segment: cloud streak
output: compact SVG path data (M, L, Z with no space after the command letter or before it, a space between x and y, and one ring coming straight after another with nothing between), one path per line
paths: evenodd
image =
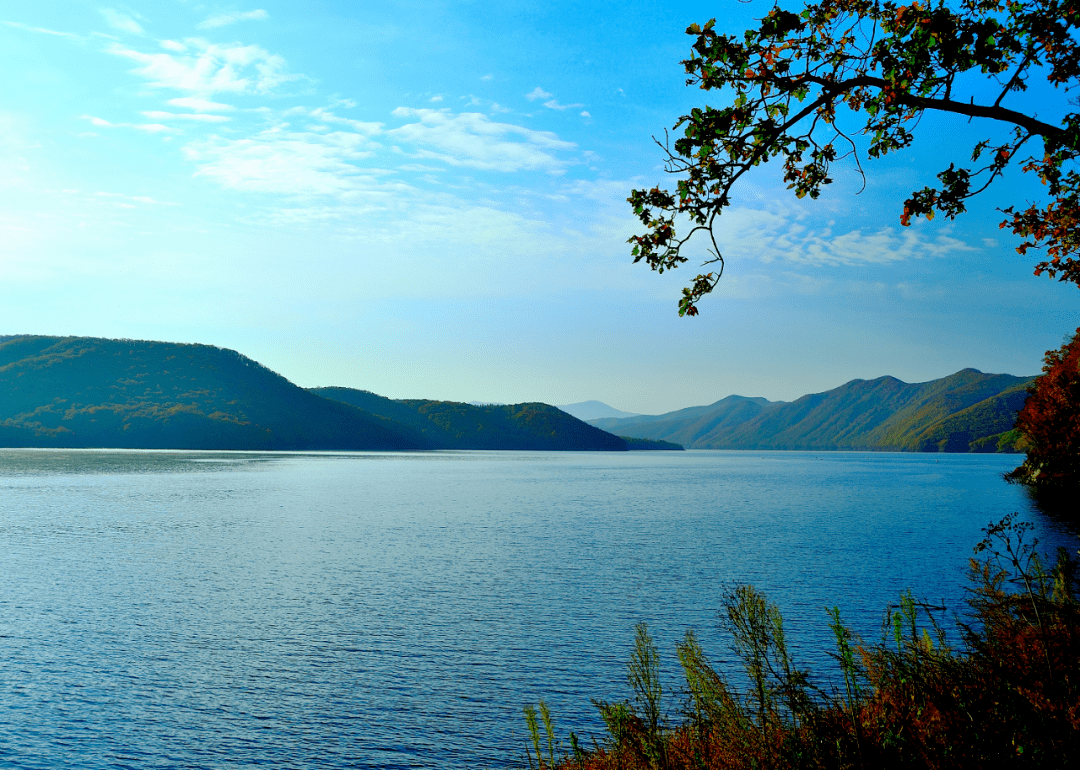
M141 35L145 34L143 27L136 21L129 16L118 12L112 9L101 9L100 12L110 26L118 30L132 34Z
M129 59L139 64L132 72L149 81L150 86L187 92L204 98L217 93L248 94L264 94L272 92L279 85L296 79L300 76L286 73L286 60L255 45L229 44L213 44L201 39L190 39L185 42L194 52L146 53L115 43L105 49L111 54Z
M95 116L83 115L82 118L89 121L93 125L97 127L110 128L132 128L142 131L152 133L171 133L177 130L173 128L159 123L143 124L137 124L124 122L118 123L109 121Z
M259 20L264 20L268 18L267 12L262 9L258 9L247 12L238 12L222 14L215 16L209 18L197 25L197 29L213 29L229 25L240 21Z
M559 139L554 133L534 130L508 123L497 122L480 113L466 113L454 114L446 110L416 109L398 107L392 114L398 117L415 118L420 120L386 132L387 137L413 147L412 153L414 157L438 160L453 166L505 172L529 170L562 171L568 163L558 157L557 152L575 149L576 144Z
M11 28L18 29L39 34L44 34L69 38L74 39L82 39L79 35L71 33L53 30L47 28L30 26L22 23L10 21L3 21L2 24Z
M315 133L290 131L285 128L272 128L248 138L238 139L216 137L188 144L183 151L186 157L199 165L196 176L210 179L226 188L252 192L281 194L294 197L327 196L340 196L371 189L371 173L357 166L355 162L372 157L375 147L366 137L354 132Z
M220 122L231 121L230 117L221 115L201 113L175 113L163 111L145 111L141 113L146 117L153 120L189 120L201 122Z

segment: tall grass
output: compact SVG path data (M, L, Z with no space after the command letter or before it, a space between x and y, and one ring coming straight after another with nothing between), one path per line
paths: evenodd
M843 687L825 693L789 656L780 611L752 586L740 586L724 595L719 619L744 670L746 681L738 689L710 664L692 631L675 650L686 682L676 721L670 724L659 676L659 655L645 624L638 625L627 675L632 697L616 703L595 701L608 733L605 741L586 752L571 733L571 752L564 752L555 739L547 706L539 703L547 739L545 757L534 707L525 708L535 753L529 752L529 766L555 770L686 770L792 768L876 768L1073 767L1080 756L1080 609L1076 593L1076 564L1062 549L1051 568L1026 539L1030 526L1009 517L989 527L971 562L968 613L958 623L955 648L941 623L945 610L919 601L908 591L886 613L882 639L869 645L844 625L837 607L828 610Z

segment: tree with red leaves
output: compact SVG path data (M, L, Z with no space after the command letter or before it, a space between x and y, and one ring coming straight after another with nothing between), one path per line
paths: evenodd
M679 315L697 315L696 303L717 285L725 262L712 230L717 216L729 205L732 188L748 171L775 158L782 164L785 180L796 196L816 198L830 180L830 165L846 156L860 160L854 133L869 137L865 155L875 158L910 146L922 114L934 112L991 120L1010 129L1007 139L973 141L969 164L951 165L937 175L940 184L913 192L903 204L900 222L908 226L912 217L957 216L965 210L965 201L982 192L1014 164L1037 175L1047 190L1047 202L1005 209L1002 224L1024 240L1016 250L1046 249L1034 272L1080 285L1080 112L1066 112L1060 122L1046 122L1013 101L1033 77L1066 91L1080 84L1080 5L1074 0L972 0L900 3L876 0L818 0L797 14L774 6L756 28L734 36L717 33L714 20L686 29L695 39L690 57L683 62L690 85L723 93L727 106L695 108L674 126L683 130L672 147L664 143L668 171L679 177L674 193L657 187L634 190L628 200L647 231L630 239L633 257L661 273L687 261L681 248L699 232L709 238L714 270L696 277L679 302ZM977 100L972 84L988 82L994 92ZM690 220L689 232L676 234L676 218Z
M1031 486L1042 492L1080 491L1080 328L1059 350L1047 351L1042 374L1031 387L1029 397L1018 415L1016 429L1023 434L1028 444L1026 461L1007 476L1009 480Z

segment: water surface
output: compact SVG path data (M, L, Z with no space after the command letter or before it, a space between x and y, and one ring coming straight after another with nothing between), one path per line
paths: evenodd
M838 605L850 626L876 639L884 607L904 590L961 609L967 560L983 526L1013 511L1025 512L1045 546L1077 546L1074 538L1034 512L1022 491L999 480L1017 457L848 453L759 452L611 453L471 452L329 454L0 450L0 764L19 768L228 767L506 768L520 758L524 734L521 706L544 696L561 732L601 736L591 698L622 699L634 623L648 621L660 647L669 686L677 685L674 645L691 626L721 666L731 657L714 621L724 586L750 581L780 604L800 662L820 671L829 665L825 606Z

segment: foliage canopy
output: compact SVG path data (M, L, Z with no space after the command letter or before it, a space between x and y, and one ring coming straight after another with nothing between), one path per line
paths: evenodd
M1060 349L1047 351L1042 375L1029 388L1030 395L1017 416L1016 429L1025 437L1027 457L1022 465L1006 476L1009 480L1025 484L1045 493L1075 492L1080 485L1080 328Z
M831 164L850 156L859 164L859 148L837 116L854 115L861 123L857 131L869 138L866 156L879 157L910 146L920 117L929 110L996 121L1012 128L1006 140L974 142L969 166L952 164L937 175L939 185L912 192L899 219L905 227L913 217L958 216L967 203L1014 165L1039 176L1050 202L1005 208L1002 224L1024 240L1017 249L1022 255L1032 248L1046 249L1034 271L1080 285L1080 175L1075 164L1080 150L1080 112L1069 112L1056 124L1012 108L1009 96L1025 90L1030 79L1041 78L1066 91L1080 83L1080 6L1073 0L971 0L903 5L875 0L820 0L797 14L774 6L756 27L737 37L716 32L714 20L686 29L696 39L685 67L688 85L732 95L727 106L695 108L675 125L683 134L665 146L668 171L679 177L674 193L658 188L633 190L629 200L646 231L630 238L634 258L661 272L687 261L682 247L701 230L711 241L713 271L698 275L683 292L679 314L697 315L696 303L716 286L725 264L713 230L716 217L730 204L731 189L748 170L775 159L783 165L784 180L797 196L816 198L830 179ZM991 82L993 97L979 102L961 92L975 77ZM692 227L683 235L676 234L676 218L688 219Z

